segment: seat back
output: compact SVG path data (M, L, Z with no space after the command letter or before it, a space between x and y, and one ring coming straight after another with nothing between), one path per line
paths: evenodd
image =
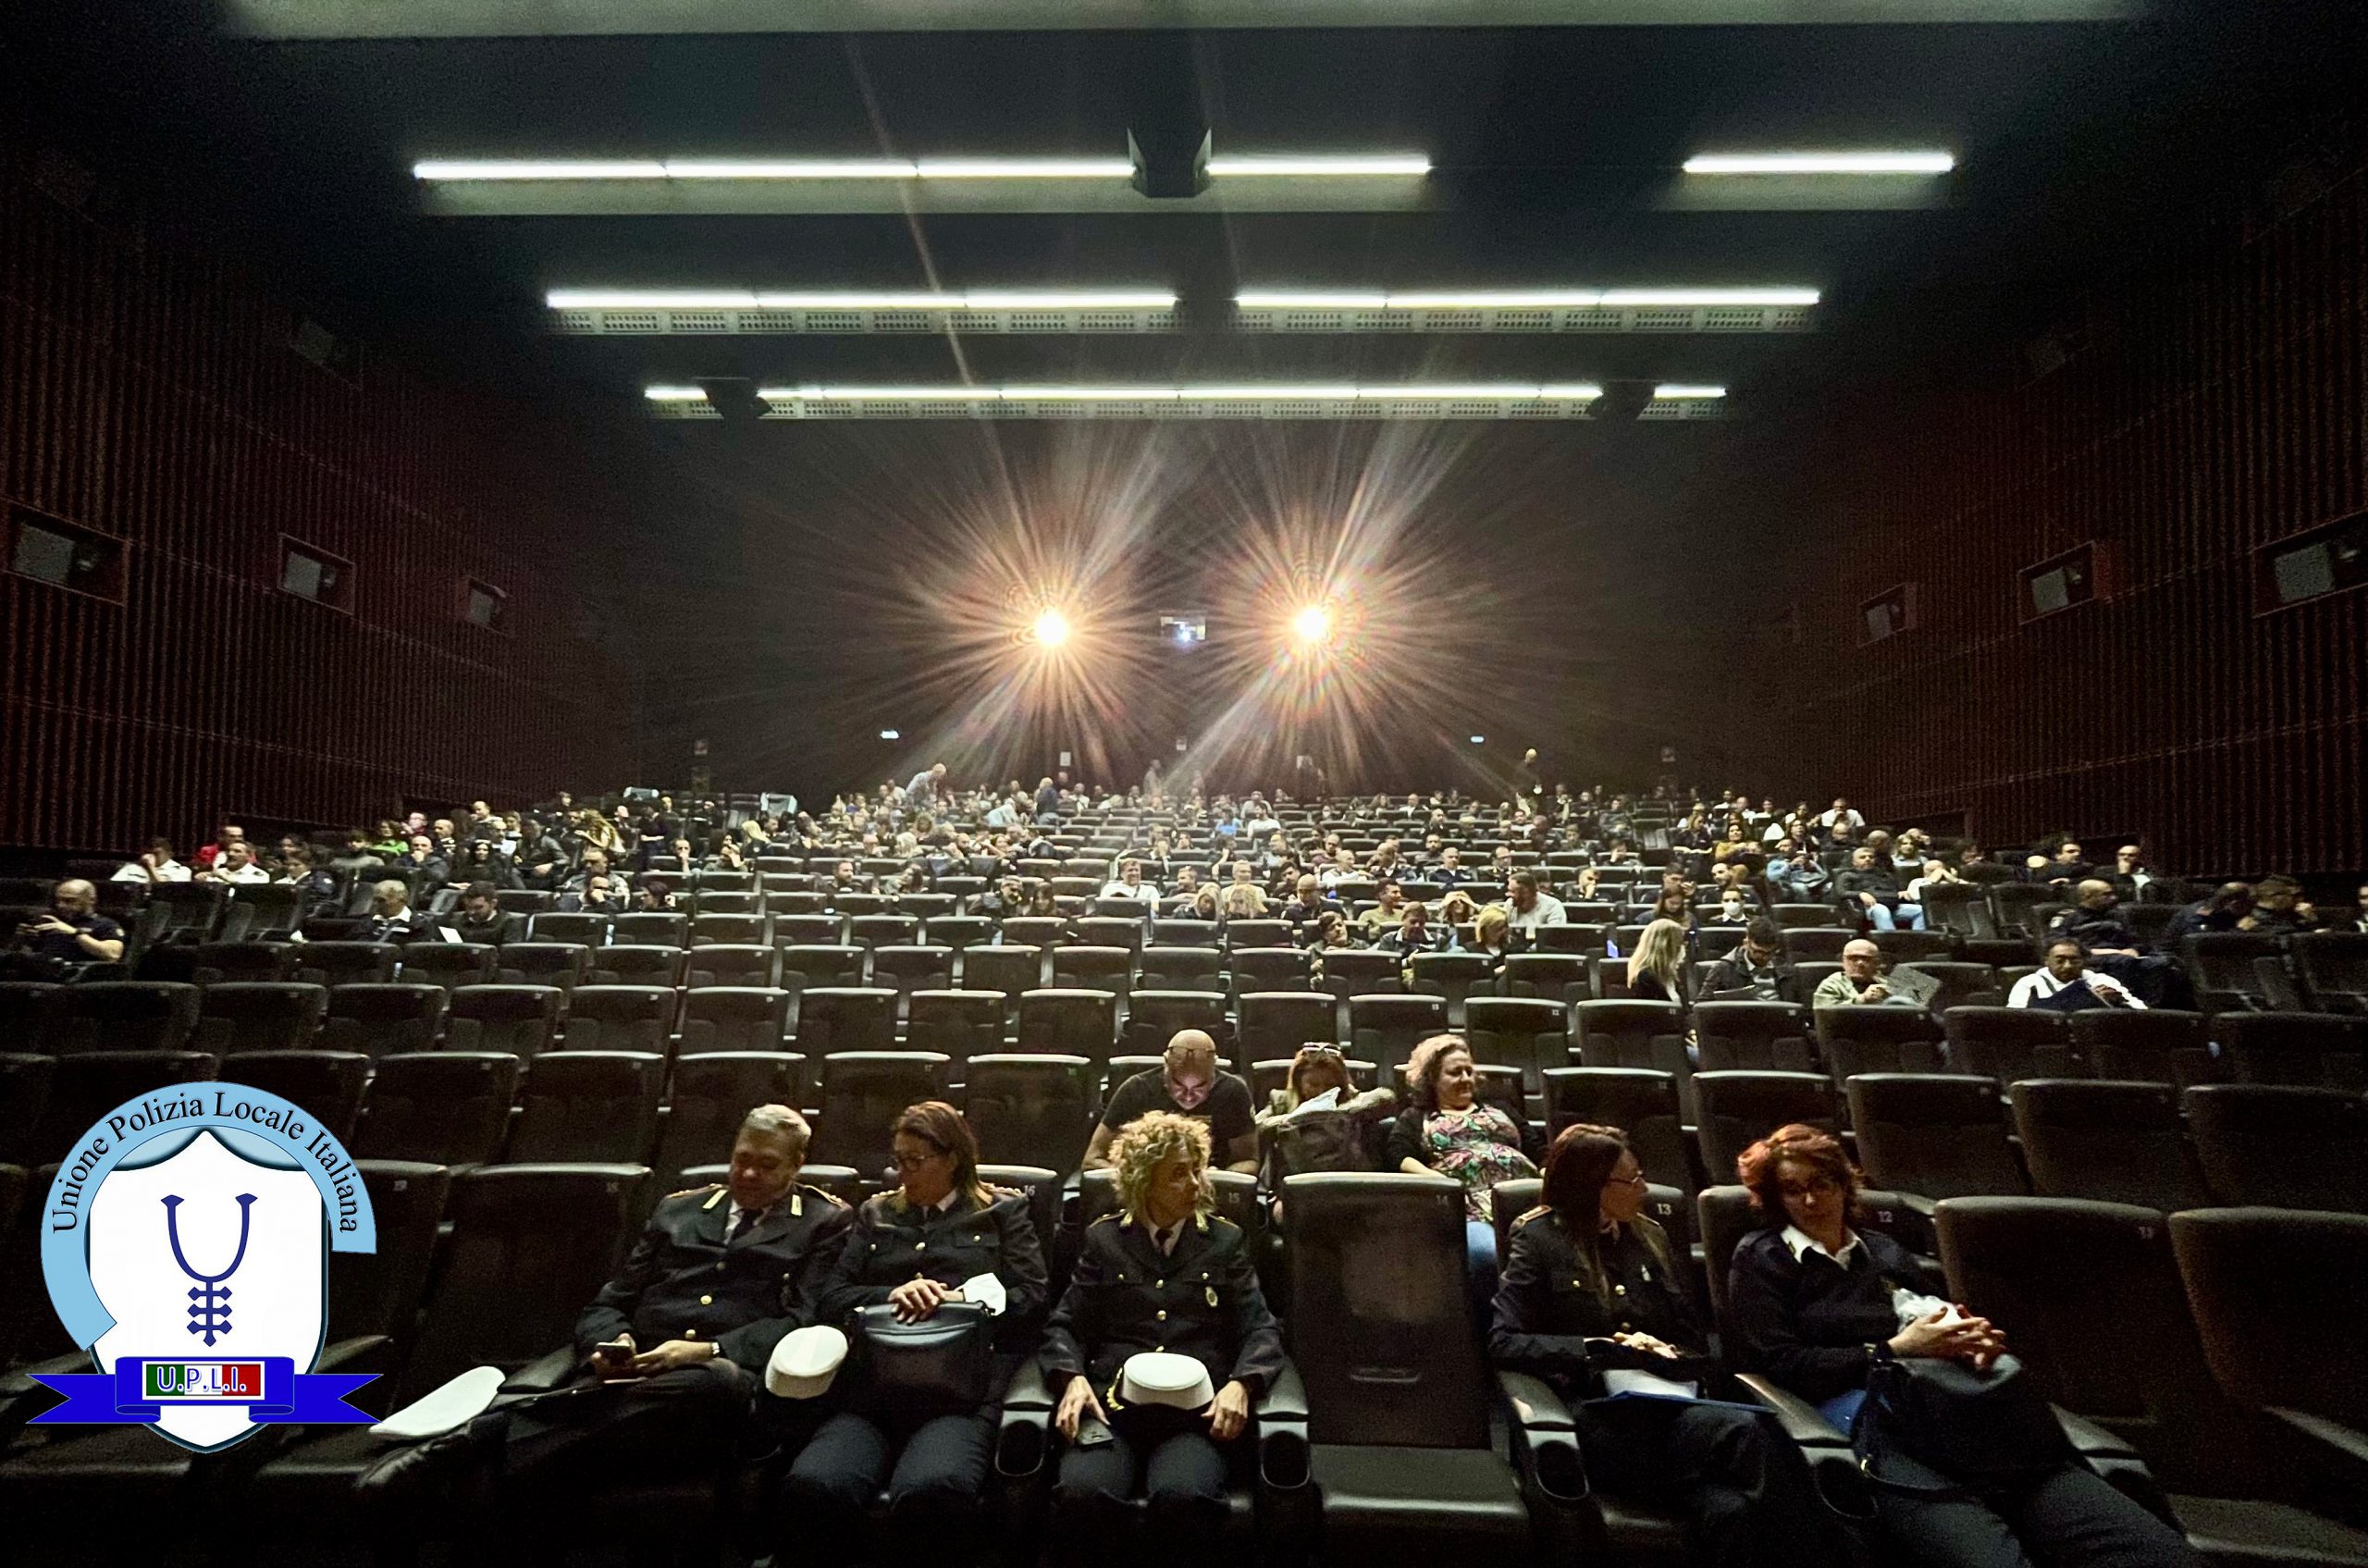
M658 986L584 985L571 992L564 1038L566 1049L665 1051L672 1029L677 999L672 989Z
M1445 1178L1398 1173L1317 1173L1289 1176L1283 1186L1290 1223L1289 1273L1294 1360L1306 1383L1313 1443L1479 1449L1489 1443L1489 1402L1467 1302L1462 1190Z
M0 1051L0 1165L21 1167L36 1164L36 1139L42 1125L57 1059L44 1054Z
M1986 963L1945 961L1938 958L1924 958L1898 966L1939 982L1941 988L1928 1005L1929 1010L1940 1015L1957 1006L2003 1005L2005 994L1994 968ZM1913 935L1921 933L1902 932L1893 934Z
M1813 1017L1827 1070L1837 1086L1861 1072L1934 1073L1943 1068L1939 1021L1923 1009L1899 1006L1849 1006L1814 1008Z
M1049 1168L1025 1164L997 1163L981 1160L977 1170L981 1182L989 1187L1015 1191L1025 1196L1030 1222L1045 1257L1051 1257L1058 1239L1064 1195L1064 1174Z
M923 924L922 942L958 950L984 944L992 934L992 923L984 917L945 914L930 916Z
M1980 1075L2002 1086L2022 1079L2088 1077L2087 1066L2075 1053L2067 1015L2048 1009L1997 1006L1955 1006L1942 1016L1947 1068L1953 1073Z
M285 980L294 963L293 945L287 942L245 941L204 944L178 951L185 954L190 968L186 979L205 988L227 982L272 982Z
M1052 986L1056 989L1084 989L1103 991L1119 998L1128 994L1133 960L1133 950L1124 946L1077 945L1057 946L1051 953Z
M2254 1205L2368 1214L2368 1100L2354 1092L2299 1086L2220 1084L2189 1087L2182 1098L2198 1165L2214 1201L2226 1205Z
M1224 943L1230 951L1289 946L1290 940L1289 923L1281 920L1246 919L1226 921L1223 926Z
M844 1052L881 1052L894 1049L896 993L891 989L864 987L810 987L803 991L798 1001L796 1042L799 1050L812 1059Z
M665 1080L665 1058L655 1052L555 1051L537 1057L526 1076L520 1112L511 1134L506 1157L512 1163L572 1160L639 1164L649 1153L658 1129L660 1102Z
M376 1248L371 1253L331 1252L328 1262L329 1341L383 1334L395 1341L388 1364L400 1365L408 1352L436 1253L438 1236L449 1196L451 1176L446 1167L421 1162L356 1161L372 1209ZM383 1415L390 1407L389 1396L366 1388L354 1397L364 1408Z
M1009 999L1042 987L1044 963L1042 948L1027 945L998 945L966 948L961 955L960 984L965 990L1003 992Z
M2175 1215L2168 1221L2173 1252L2208 1366L2222 1392L2239 1404L2296 1410L2356 1429L2368 1404L2368 1358L2355 1335L2326 1333L2368 1298L2368 1216L2224 1208Z
M528 933L534 942L579 945L590 947L604 945L608 938L611 916L599 911L540 911L529 916Z
M1311 956L1304 950L1287 946L1247 947L1235 946L1227 958L1235 1000L1251 992L1313 989Z
M1683 1009L1675 1003L1625 1000L1585 1002L1576 1007L1580 1064L1585 1066L1637 1068L1669 1073L1677 1084L1684 1115L1693 1120L1698 1112L1692 1084L1695 1066L1687 1049Z
M1839 959L1843 947L1853 938L1854 934L1836 926L1784 927L1781 933L1780 942L1784 963L1792 964L1806 961L1828 961Z
M474 943L415 942L401 949L401 975L405 983L437 985L448 991L491 982L497 949L490 945Z
M2020 1195L2029 1190L2009 1139L1996 1082L1986 1076L1862 1074L1849 1080L1846 1089L1860 1165L1869 1185L1932 1199L1988 1193Z
M851 945L876 949L884 946L912 945L918 937L921 922L910 915L883 912L854 915L847 920L847 940Z
M971 1057L967 1066L963 1109L978 1140L981 1163L1040 1167L1062 1176L1079 1169L1094 1118L1101 1113L1100 1069L1084 1056L1041 1054L992 1054Z
M908 1049L942 1052L959 1062L1001 1049L1008 1000L1001 993L990 991L931 989L913 991L907 999L908 1019L906 1043Z
M549 942L516 942L503 945L497 952L496 972L500 983L549 985L571 993L586 979L591 958L591 948L582 944Z
M1327 994L1295 991L1249 992L1239 998L1238 1050L1242 1060L1291 1056L1305 1043L1337 1043L1338 1026L1335 1000Z
M612 919L608 943L612 945L660 946L683 947L687 944L689 919L680 912L637 911L619 914ZM715 917L720 920L728 920L734 917Z
M808 1097L807 1059L795 1053L776 1051L715 1052L681 1058L674 1065L666 1112L660 1121L652 1167L660 1190L670 1192L682 1187L681 1174L689 1168L725 1162L746 1112L764 1104L798 1107Z
M2183 1131L2177 1090L2168 1085L2109 1080L2037 1080L2015 1082L2007 1092L2034 1191L2042 1195L2137 1204L2167 1210L2202 1205L2211 1201Z
M940 1053L866 1051L837 1054L820 1060L820 1117L808 1157L810 1164L849 1167L870 1180L882 1176L892 1163L892 1123L906 1106L926 1100L944 1098L949 1059Z
M1694 1080L1697 1099L1699 1153L1705 1176L1724 1180L1735 1171L1737 1159L1749 1145L1782 1126L1803 1122L1834 1133L1840 1123L1832 1085L1823 1077L1810 1073L1728 1071L1697 1073Z
M1543 999L1570 1006L1591 999L1585 956L1579 952L1540 951L1508 955L1504 964L1502 992L1506 997ZM1545 927L1540 933L1569 928Z
M780 952L769 945L694 945L685 959L685 983L693 990L721 986L770 988L776 984L780 974Z
M1525 1093L1543 1093L1542 1072L1572 1065L1567 1007L1560 1001L1476 995L1466 998L1464 1035L1476 1064L1509 1066L1521 1071Z
M1811 1030L1807 1010L1788 1002L1700 1002L1693 1011L1702 1070L1756 1070L1814 1071L1815 1060L1809 1040Z
M1412 992L1440 997L1446 1004L1451 1027L1463 1027L1465 1000L1475 992L1484 994L1492 979L1491 962L1480 953L1419 953L1412 956L1410 965Z
M374 1057L432 1050L439 1038L449 993L429 984L366 983L331 986L318 1043L325 1049L360 1051Z
M1153 945L1142 950L1139 984L1143 990L1163 991L1222 992L1226 989L1223 979L1223 955L1214 946Z
M460 986L451 993L446 1021L446 1045L460 1051L506 1051L529 1060L550 1046L557 1035L568 994L549 985L487 985Z
M1160 916L1154 922L1153 939L1154 945L1185 947L1215 947L1219 942L1218 922L1180 916Z
M0 1046L13 1052L47 1052L47 1024L61 987L49 982L0 982ZM0 911L0 919L6 919L6 911Z
M488 1163L500 1152L522 1067L519 1057L507 1053L427 1052L380 1057L353 1146L354 1156L462 1167Z
M2182 940L2180 957L2204 1012L2242 1011L2267 1005L2269 1000L2255 962L2259 959L2282 957L2279 938L2248 932L2205 932L2188 936Z
M816 910L779 914L774 920L775 942L785 948L808 946L830 946L845 945L846 919L842 915Z
M1921 895L1928 919L1935 928L1968 938L1990 939L1997 936L1996 921L1991 911L1985 890L1977 884L1961 883L1939 883L1927 887Z
M1669 1073L1644 1068L1577 1067L1547 1069L1541 1076L1549 1138L1573 1123L1617 1127L1626 1132L1633 1151L1651 1179L1690 1193L1700 1185L1694 1143L1684 1127L1676 1081Z
M2347 1088L2356 1092L2368 1086L2368 1019L2343 1015L2279 1012L2252 1014L2226 1013L2213 1019L2212 1033L2222 1044L2229 1072L2238 1082Z
M351 1138L369 1073L371 1058L361 1053L296 1049L276 1050L250 1050L224 1059L217 1070L221 1079L274 1093L307 1113L314 1125L342 1142Z
M1098 1064L1106 1062L1114 1052L1116 1031L1116 997L1110 992L1096 989L1042 988L1022 993L1018 1002L1017 1049L1023 1052L1040 1052L1083 1056Z
M1140 990L1130 995L1124 1044L1129 1053L1159 1054L1176 1032L1189 1029L1202 1030L1218 1043L1220 1056L1227 1055L1232 1035L1227 1014L1227 996L1220 991Z
M2209 1048L2208 1020L2202 1013L2164 1009L2098 1008L2071 1013L2068 1024L2075 1055L2086 1064L2086 1070L2102 1079L2181 1083L2209 1080L2217 1071Z
M716 987L694 989L684 994L679 1055L685 1056L711 1052L779 1052L784 1048L793 995L777 987Z
M864 983L867 956L866 949L844 943L783 945L780 950L779 983L794 991L808 987L859 987Z
M2297 973L2316 1008L2356 1015L2368 1013L2368 932L2314 932L2293 936L2289 946Z
M2247 1463L2249 1445L2229 1440L2241 1423L2213 1384L2174 1261L2164 1215L2147 1207L2057 1198L1970 1197L1942 1202L1936 1216L1941 1257L1955 1292L1971 1311L1995 1321L2049 1400L2098 1422L2133 1445L2168 1488L2242 1496L2262 1479Z
M1402 989L1401 967L1396 955L1376 950L1349 948L1327 951L1323 957L1319 987L1341 1003L1355 995L1389 994Z
M1356 1056L1375 1062L1383 1081L1395 1084L1414 1046L1428 1037L1449 1031L1446 999L1437 995L1384 994L1351 996L1349 1003L1350 1050Z
M688 955L677 945L613 944L593 950L586 979L601 985L653 985L680 990L684 982Z
M250 1051L302 1051L312 1045L327 1010L329 994L324 986L284 982L227 982L205 988L194 1038L196 1047L222 1056Z
M45 1032L47 1047L59 1056L94 1051L177 1051L186 1046L195 1030L204 994L194 983L163 982L88 982L63 987L52 999Z
M460 1174L452 1181L445 1210L453 1227L401 1385L399 1403L417 1397L475 1365L490 1364L512 1371L570 1341L576 1315L614 1272L633 1234L632 1221L650 1172L638 1165L526 1165L496 1167Z

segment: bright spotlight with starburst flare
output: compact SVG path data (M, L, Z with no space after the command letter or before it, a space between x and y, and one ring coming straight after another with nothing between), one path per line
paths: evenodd
M1334 611L1327 605L1316 604L1302 608L1293 617L1291 624L1294 636L1302 647L1313 648L1323 645L1330 639L1335 628Z
M1056 608L1046 608L1033 620L1030 634L1035 642L1048 649L1056 649L1067 643L1072 634L1072 625L1066 614Z

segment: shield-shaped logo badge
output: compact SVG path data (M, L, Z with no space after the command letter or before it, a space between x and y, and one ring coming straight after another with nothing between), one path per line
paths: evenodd
M124 1357L164 1365L146 1367L157 1402L151 1426L178 1443L200 1451L225 1447L253 1430L252 1401L238 1401L240 1368L286 1357L301 1371L315 1364L326 1327L327 1220L321 1194L307 1172L265 1140L222 1128L161 1136L133 1150L109 1172L91 1201L86 1234L91 1289L115 1322L90 1348L100 1372L113 1374ZM219 1403L201 1397L209 1387L225 1394ZM178 1392L191 1402L166 1402Z

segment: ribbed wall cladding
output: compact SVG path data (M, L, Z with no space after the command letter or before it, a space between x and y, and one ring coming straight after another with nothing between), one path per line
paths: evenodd
M561 433L530 410L373 362L347 379L290 351L292 313L224 262L85 216L9 169L0 169L0 499L127 541L121 603L0 572L0 844L124 850L153 831L189 845L222 813L333 824L393 810L402 799L525 798L623 777L623 681L578 637L557 562L613 536L616 502ZM352 563L350 612L278 591L283 535ZM462 582L473 575L507 593L505 629L492 632L462 619Z

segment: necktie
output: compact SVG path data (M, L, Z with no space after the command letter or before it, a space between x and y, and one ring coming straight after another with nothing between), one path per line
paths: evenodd
M760 1211L745 1207L738 1213L727 1237L727 1245L736 1241L750 1229L760 1216Z
M1155 1238L1156 1244L1163 1256L1172 1255L1172 1251L1178 1237L1178 1227L1169 1227L1157 1231Z

